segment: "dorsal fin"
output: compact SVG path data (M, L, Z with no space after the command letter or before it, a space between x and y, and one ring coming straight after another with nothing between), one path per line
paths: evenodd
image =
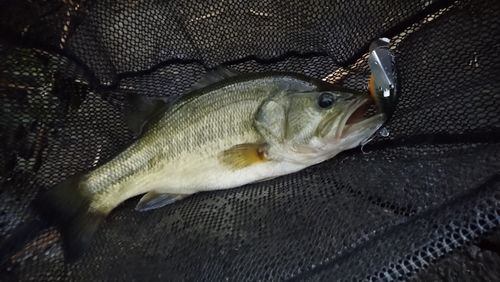
M199 81L191 87L190 91L198 90L217 82L233 77L241 75L242 73L226 66L224 66L216 69L212 71L205 73Z
M157 114L162 110L179 98L176 96L171 96L167 98L155 98L147 97L136 95L129 95L128 98L129 105L124 108L123 112L124 116L124 120L126 124L135 136L139 136L142 132L144 126L153 116Z
M167 98L155 98L136 95L130 95L127 97L129 106L125 107L123 112L124 114L124 121L136 137L141 134L144 126L152 117L172 104L177 100L178 96L171 96ZM241 73L228 67L224 66L212 71L206 73L196 84L192 86L189 92L200 89L217 82L233 77L241 75Z

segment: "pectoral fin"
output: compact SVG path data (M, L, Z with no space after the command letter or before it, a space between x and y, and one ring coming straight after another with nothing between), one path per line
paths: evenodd
M139 211L145 211L162 207L173 203L189 195L187 195L159 193L152 191L144 195L136 206L135 209Z
M233 170L241 169L249 166L254 164L261 163L268 161L265 156L265 153L267 149L267 145L265 144L245 143L247 144L242 144L236 145L227 150L221 152L220 157L220 161L229 168Z

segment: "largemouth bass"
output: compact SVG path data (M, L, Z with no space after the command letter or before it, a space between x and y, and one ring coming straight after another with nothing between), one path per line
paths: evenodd
M231 188L296 172L310 166L330 159L342 151L356 147L373 135L385 121L384 112L365 117L369 105L373 102L369 95L333 85L324 81L293 73L265 73L236 75L226 71L219 79L184 96L166 106L143 126L141 134L130 145L110 159L89 171L71 176L39 197L37 203L48 218L56 220L66 246L66 257L71 260L82 256L89 246L92 236L100 224L112 210L125 200L138 195L145 194L135 208L142 211L161 207L198 192Z

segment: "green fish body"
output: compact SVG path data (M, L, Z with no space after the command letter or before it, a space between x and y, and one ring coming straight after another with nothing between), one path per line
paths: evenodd
M333 85L324 81L293 73L264 73L233 76L227 72L223 78L205 87L197 89L166 106L145 124L139 137L125 149L106 162L85 173L75 175L60 183L43 195L44 211L50 218L56 218L66 244L67 258L72 259L80 257L88 248L92 235L108 213L125 200L138 195L145 194L137 205L136 210L149 210L169 204L197 192L231 188L292 173L331 158L340 152L358 146L376 132L386 119L382 112L370 117L363 116L371 100L369 95Z

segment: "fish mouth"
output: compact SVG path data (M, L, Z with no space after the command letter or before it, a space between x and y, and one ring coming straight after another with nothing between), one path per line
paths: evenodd
M340 138L344 138L357 131L364 128L371 127L375 124L383 123L379 122L384 116L378 109L374 100L368 97L367 98L363 98L357 101L351 106L348 109L342 120L341 125L337 134Z

